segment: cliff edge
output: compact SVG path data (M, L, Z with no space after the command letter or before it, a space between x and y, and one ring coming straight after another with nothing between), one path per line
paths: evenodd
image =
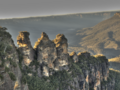
M114 90L115 84L115 80L110 78L109 75L109 66L108 59L103 55L92 55L91 56L89 52L79 52L78 54L75 52L70 53L72 54L68 54L68 45L66 37L62 34L58 34L54 40L50 40L48 36L44 31L41 35L41 36L35 44L33 49L32 45L31 47L31 43L29 37L29 32L24 31L20 32L17 38L18 47L15 46L10 34L4 30L2 28L0 31L0 90L52 90Z

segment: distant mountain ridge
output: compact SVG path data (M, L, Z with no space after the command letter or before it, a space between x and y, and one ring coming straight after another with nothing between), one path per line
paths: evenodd
M69 39L68 43L72 45L73 46L74 46L74 42L72 38L70 37L72 36L76 33L74 32L83 28L91 27L102 21L107 19L113 16L117 11L112 11L110 12L105 12L89 13L82 13L74 14L62 15L54 16L38 17L32 17L20 18L4 19L0 19L0 24L1 26L9 28L9 30L10 34L14 37L12 37L15 42L15 45L17 45L16 38L19 33L17 32L23 31L27 31L31 33L31 35L30 37L32 46L33 46L36 40L36 38L39 38L40 33L44 32L49 33L50 39L54 39L56 34L60 33L65 34L68 39Z
M103 54L107 56L108 58L112 58L118 56L119 56L120 48L120 16L119 18L120 13L117 13L112 17L99 23L93 27L89 28L81 29L83 30L78 30L76 34L77 36L75 37L81 37L81 38L77 40L79 40L78 44L79 42L78 48L79 46L89 51L93 52L93 54Z

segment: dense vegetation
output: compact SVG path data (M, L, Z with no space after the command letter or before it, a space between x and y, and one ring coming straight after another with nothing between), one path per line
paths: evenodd
M4 73L7 73L11 79L11 80L15 81L16 79L16 77L12 71L13 70L11 68L15 67L13 68L17 67L17 65L15 61L13 59L9 58L8 59L8 55L10 55L13 51L13 47L9 44L7 44L11 42L11 35L7 32L3 30L0 30L0 68L1 70L0 75L0 79L3 80L4 78ZM11 67L12 65L14 67ZM9 66L10 64L10 68Z
M66 87L67 89L67 87L69 84L69 82L72 78L68 72L66 71L59 71L55 73L51 76L49 77L44 77L40 78L37 76L31 76L33 77L27 76L26 79L28 83L29 89L32 90L57 90L55 89L59 88L59 90L64 90Z
M30 90L56 90L58 88L60 89L58 90L63 90L69 86L72 88L75 88L70 85L70 81L73 81L73 78L77 76L77 75L81 75L83 74L82 70L84 69L85 70L87 69L88 71L89 67L88 65L90 64L90 63L94 65L97 63L101 63L105 61L106 60L107 60L105 56L99 56L101 55L95 56L91 56L88 58L87 59L84 55L80 55L79 57L79 61L75 63L74 62L72 58L69 58L69 66L68 64L69 69L68 71L64 70L62 71L58 71L48 77L41 77L43 78L38 77L38 76L35 72L34 73L30 67L34 65L36 66L36 70L38 68L39 64L36 59L36 58L35 56L35 60L31 62L31 63L29 67L25 66L24 67L24 71L22 67L23 67L22 65L23 59L22 55L19 50L17 50L19 54L19 65L22 72L22 77L21 81L24 85L25 84L27 83ZM31 73L32 75L33 76L29 76L28 73Z
M22 77L21 82L24 84L28 83L28 86L30 90L57 90L55 89L59 88L59 90L64 90L64 89L68 87L66 86L70 86L69 81L71 81L74 75L72 75L65 70L61 71L58 71L56 72L52 75L48 77L41 77L43 78L38 77L34 72L33 73L29 67L25 66L25 70L22 69L22 64L21 66L22 62L22 58L23 59L21 55L20 57L20 53L19 55L20 58L21 56L20 60L19 65L21 69L22 73ZM80 72L80 73L82 72L81 69L74 64L74 65L71 66L75 68L71 68L71 70L73 70L75 75L76 72ZM38 62L36 60L30 64L30 66L34 66L32 65L38 66ZM28 73L32 73L32 76L29 76ZM19 51L17 52L21 53ZM37 67L36 68L37 70Z
M115 79L115 90L120 90L120 71L112 69L110 69L109 72L109 76L111 79Z

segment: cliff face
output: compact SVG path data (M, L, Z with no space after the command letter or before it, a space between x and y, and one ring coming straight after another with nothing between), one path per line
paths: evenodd
M53 40L56 45L57 53L58 60L59 62L59 66L69 65L68 64L68 47L67 40L63 34L59 34L55 36L57 37Z
M81 90L105 90L103 89L113 90L111 87L111 89L108 87L112 84L111 83L110 81L107 85L103 85L102 83L106 82L109 75L109 66L108 61L105 56L99 55L91 56L90 53L86 52L78 53L78 55L74 52L72 52L69 56L68 51L68 47L67 40L63 34L59 34L55 36L57 37L52 41L51 41L48 36L44 31L41 35L41 36L35 44L34 46L36 57L38 64L38 68L34 71L37 72L37 75L42 78L42 77L47 76L48 78L55 75L57 72L66 70L65 71L70 75L70 78L64 80L64 82L67 82L68 86L64 86L64 83L63 86L57 86L59 87L54 90L61 90L62 87L62 90L76 90L74 89ZM48 83L52 82L51 80L47 80L49 81ZM72 80L69 79L72 78ZM59 82L62 83L62 82L63 81ZM31 73L32 75L32 72ZM114 87L114 84L113 85Z
M108 65L109 67L108 61L105 56L99 56L101 55L94 56L90 56L90 53L86 52L79 53L78 56L75 56L75 52L72 52L70 55L72 56L70 57L75 63L75 61L78 57L78 62L77 62L75 66L77 67L76 65L79 65L79 69L81 69L81 74L76 76L76 79L77 77L76 82L79 83L76 87L75 85L75 88L77 88L77 90L105 90L101 88L104 86L100 83L108 80L107 79L107 78L109 74L109 69ZM112 89L107 89L110 90L114 90ZM73 89L69 89L67 90L71 90ZM74 86L74 85L73 83L73 88Z
M0 39L1 37L0 42L0 63L1 61L0 66L0 90L24 90L24 86L28 87L25 85L21 84L21 80L22 74L19 67L19 61L18 54L16 50L16 48L10 34L4 30L1 30L0 28ZM26 88L25 90L27 90Z
M49 69L53 69L56 68L54 64L54 62L57 58L57 53L56 48L54 42L51 41L51 39L50 41L48 36L44 31L41 35L41 39L40 37L37 42L36 42L34 47L36 50L37 56L37 60L40 64L42 66L43 72L42 72L44 76L49 76L50 72L49 74Z
M23 56L24 61L23 59L25 65L27 65L27 67L30 63L31 62L34 60L34 55L35 53L31 45L31 43L29 37L29 32L23 31L24 32L20 32L17 38L17 44L19 45L18 49L22 52Z
M40 37L36 43L35 42L34 48L36 52L37 56L37 60L39 63L42 71L41 72L43 76L48 76L53 74L54 73L49 70L53 70L55 71L59 70L61 70L64 69L60 66L63 66L68 65L68 54L67 49L68 45L67 44L67 40L64 35L60 34L56 35L56 39L52 41L48 39L50 38L48 36L44 31L41 35L41 39Z
M35 44L34 49L32 48L31 43L29 37L29 33L24 31L25 32L20 32L19 36L17 38L17 42L19 46L17 49L14 44L14 43L11 38L10 34L5 31L0 31L0 90L40 90L38 89L45 90L114 90L115 84L115 83L114 79L110 80L109 75L109 65L108 61L105 56L101 55L97 55L91 56L90 53L86 52L82 52L78 53L78 55L74 52L72 52L69 56L68 51L68 47L67 40L63 34L60 34L56 35L56 37L52 42L44 31L41 35L41 36Z

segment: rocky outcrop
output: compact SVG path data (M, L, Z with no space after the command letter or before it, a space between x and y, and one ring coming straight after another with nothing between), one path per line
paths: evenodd
M19 48L17 48L21 51L19 52L22 52L24 61L24 63L27 67L34 59L35 53L31 45L30 39L29 38L29 34L30 36L29 32L25 31L21 31L23 32L20 32L17 38L17 43L19 46Z
M43 63L48 65L49 68L54 68L54 66L53 62L56 60L57 56L56 48L54 42L53 43L50 39L49 41L49 38L46 33L43 32L41 35L41 39L40 37L37 42L35 44L34 48L36 49L37 53L37 59L40 63L41 65Z
M68 50L68 45L67 40L63 34L59 34L55 36L57 37L53 40L56 45L57 53L57 57L59 62L59 66L69 65L68 64L68 55L69 57Z
M69 58L67 47L68 47L67 40L63 34L60 34L56 35L56 40L55 38L52 42L49 38L48 35L44 32L42 32L41 37L41 39L40 37L36 43L35 42L34 48L36 52L37 56L37 61L39 61L42 71L40 72L44 75L42 76L49 76L49 73L51 76L53 72L50 71L50 69L52 69L56 71L59 70L64 70L62 69L68 70L68 56Z
M1 61L0 66L0 90L22 90L24 89L24 85L21 83L21 79L22 75L21 71L19 67L19 59L18 54L16 50L16 48L10 34L8 32L4 31L0 31L0 37L2 37L1 41L0 42L0 63Z
M80 55L87 57L85 58L89 58L90 57L90 53L85 51L86 52L80 52L79 51L78 56L82 56Z
M41 34L41 39L40 37L36 43L35 42L34 48L36 51L37 56L37 60L40 64L42 67L43 72L42 72L44 76L49 76L49 70L50 68L53 69L57 67L54 66L54 62L57 58L57 53L56 48L54 42L49 39L48 35L44 32Z
M76 53L74 52L73 51L70 55L70 56L74 61L75 63L78 62L78 57Z
M37 60L39 61L41 69L42 76L46 76L53 75L56 70L59 71L65 70L71 74L72 75L74 71L74 74L79 71L75 77L71 77L73 78L73 80L68 82L71 86L69 86L64 90L76 90L74 89L81 90L103 90L101 89L105 87L100 83L106 81L108 81L107 80L109 73L109 66L108 61L105 56L101 55L99 55L91 56L90 53L86 52L82 52L78 53L78 55L74 52L72 52L69 56L67 48L68 47L67 40L63 34L60 34L56 35L56 37L52 42L49 38L47 34L43 32L41 35L41 36L35 44L34 48L36 51L37 56ZM74 70L72 69L71 71L71 68L74 68ZM107 85L106 88L108 88ZM59 88L56 89L59 90ZM69 60L70 58L71 60ZM72 62L70 61L72 60ZM76 71L77 69L78 71Z
M30 88L33 84L37 77L37 80L35 84L41 84L44 83L45 87L37 85L38 88L34 87L37 89L42 87L42 90L47 90L46 87L51 89L49 90L114 90L115 85L115 81L113 78L110 82L109 79L109 66L108 59L103 55L95 55L91 56L89 52L81 52L77 54L76 52L72 52L69 56L68 51L68 47L67 40L63 34L60 34L56 35L56 37L52 42L44 31L41 35L41 36L35 44L33 49L31 45L29 37L29 33L25 31L24 32L20 32L19 36L17 38L17 42L19 46L20 47L16 48L13 41L10 35L6 31L0 31L0 35L1 39L0 44L0 90L30 90L36 90L32 88ZM40 83L39 83L38 79L40 78ZM47 78L43 77L47 75ZM33 77L33 82L31 82ZM28 84L28 86L26 82L30 83ZM5 32L2 35L1 33Z
M111 89L107 89L109 88L108 86L112 83L108 82L110 83L106 86L105 87L102 83L101 85L102 82L107 82L107 79L109 75L109 66L108 61L105 56L101 55L90 56L90 53L86 52L82 52L78 53L78 55L74 57L78 58L78 62L76 62L78 63L74 62L76 60L72 57L77 54L74 52L73 51L70 55L70 58L74 61L72 62L76 63L76 66L79 62L79 66L82 66L80 67L82 71L82 72L79 76L78 74L76 78L78 78L77 81L74 82L79 82L79 84L80 85L76 86L73 84L71 85L77 89L78 90L104 90L103 88L107 88L105 90L113 90ZM71 88L67 89L68 90L76 90L74 89L69 89ZM115 84L112 84L114 85L111 85L112 88ZM78 88L75 87L80 87Z

